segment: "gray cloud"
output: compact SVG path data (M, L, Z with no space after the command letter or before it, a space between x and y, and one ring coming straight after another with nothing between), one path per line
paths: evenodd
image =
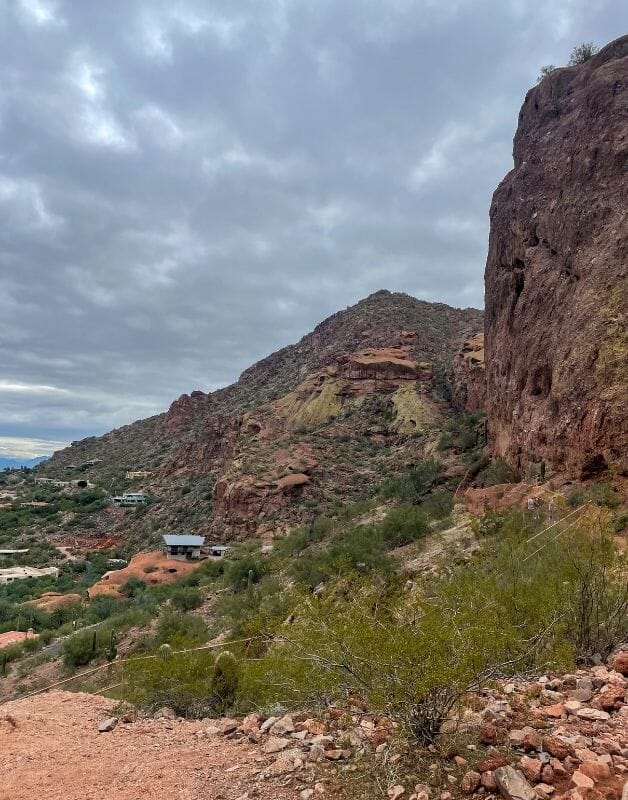
M460 306L481 305L490 194L511 164L511 141L522 97L545 62L564 63L572 46L585 39L603 43L622 33L623 0L548 0L544 2L472 0L267 0L182 0L176 4L162 0L5 0L0 5L0 348L0 433L8 439L67 441L161 410L183 391L215 388L231 381L251 362L298 338L325 316L383 286Z

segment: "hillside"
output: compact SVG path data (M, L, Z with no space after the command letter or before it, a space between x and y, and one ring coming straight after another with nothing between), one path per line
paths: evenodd
M482 312L472 309L461 310L417 300L407 295L381 291L323 321L308 336L249 367L235 384L210 394L194 391L177 399L165 413L71 445L39 468L38 475L60 478L79 475L114 493L142 485L155 501L143 514L111 509L103 511L92 531L75 529L73 535L112 536L120 540L157 541L162 531L181 526L225 539L275 535L382 482L390 473L403 471L432 451L443 423L452 413L447 401L453 361L463 342L482 329ZM124 478L127 470L145 470L152 474L140 480Z

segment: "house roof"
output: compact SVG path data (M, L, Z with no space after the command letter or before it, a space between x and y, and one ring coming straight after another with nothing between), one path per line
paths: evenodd
M4 633L0 634L0 648L1 648L24 641L28 638L36 638L37 634L17 631L9 631Z
M164 541L167 546L186 546L199 547L203 545L206 537L195 535L184 535L168 534L163 536Z

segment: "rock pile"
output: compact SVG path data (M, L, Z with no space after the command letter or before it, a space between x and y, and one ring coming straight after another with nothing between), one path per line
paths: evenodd
M462 727L475 732L479 743L488 746L488 754L461 778L460 787L463 794L479 796L497 791L508 800L618 800L628 779L628 683L620 671L602 665L558 677L544 676L535 681L503 684L482 692L483 709L469 713L463 718ZM622 651L613 663L627 673L626 655Z

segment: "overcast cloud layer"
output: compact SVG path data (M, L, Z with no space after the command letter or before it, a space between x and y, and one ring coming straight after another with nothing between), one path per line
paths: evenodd
M0 0L0 453L32 455L162 410L183 391L209 390L233 381L247 365L304 334L324 317L382 287L460 306L481 306L491 191L511 166L511 144L520 103L544 63L564 64L573 45L588 40L601 45L626 31L626 0L210 0Z

